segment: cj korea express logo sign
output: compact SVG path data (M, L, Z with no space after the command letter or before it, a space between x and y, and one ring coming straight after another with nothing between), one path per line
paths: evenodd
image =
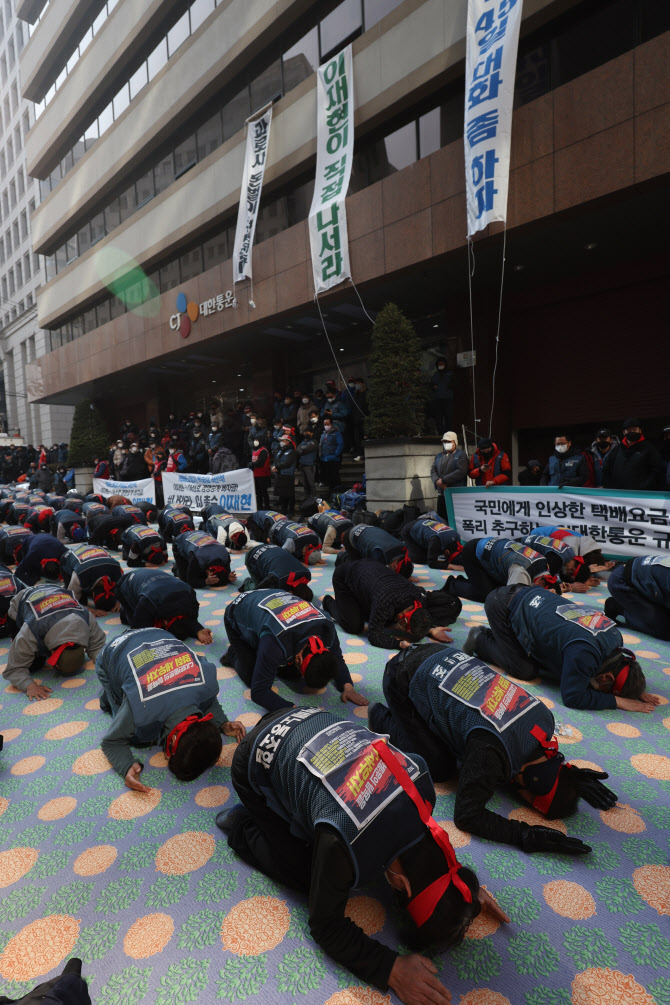
M179 332L183 339L190 335L193 325L201 315L206 316L231 307L237 307L237 301L232 291L227 291L205 300L199 304L193 301L189 301L184 291L178 293L176 301L176 313L170 316L169 323L171 329Z

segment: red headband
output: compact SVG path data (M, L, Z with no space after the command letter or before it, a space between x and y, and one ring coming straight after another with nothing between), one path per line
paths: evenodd
M99 584L100 588L94 594L94 599L104 599L113 598L115 594L116 585L108 576L103 576L97 581L96 585Z
M611 693L616 696L620 696L628 678L630 671L630 664L625 664L616 676Z
M417 600L415 600L411 609L410 609L408 614L404 615L406 618L408 627L414 614L418 610L422 609L423 605ZM405 612L400 612L402 616Z
M396 780L415 805L422 821L429 829L433 838L443 851L449 870L409 902L407 909L418 927L424 924L432 915L439 901L452 881L467 903L472 903L472 893L468 886L457 874L461 867L447 834L432 817L430 803L423 799L403 766L384 740L378 739L371 744Z
M303 560L306 564L311 553L321 550L321 545L312 545L306 547L304 551L304 556Z
M287 586L293 588L303 584L307 584L309 582L309 578L306 576L297 577L296 573L293 570L289 575L287 579Z
M166 740L165 751L167 758L171 757L176 751L181 738L188 728L196 722L206 722L213 719L213 714L209 713L202 717L195 714L189 715L184 720L177 724L169 734Z
M307 640L310 648L310 653L303 658L300 671L304 678L305 673L310 662L314 656L328 651L321 638L317 636L312 636Z
M546 814L550 808L554 798L558 785L561 772L564 768L570 768L570 763L561 763L554 784L549 792L543 795L535 795L532 801L531 805L541 813ZM558 741L555 737L550 740L545 732L537 724L530 730L531 734L541 745L548 759L551 760L559 755Z
M75 647L76 643L72 642L66 642L53 651L46 661L48 665L55 667L63 652L67 649Z

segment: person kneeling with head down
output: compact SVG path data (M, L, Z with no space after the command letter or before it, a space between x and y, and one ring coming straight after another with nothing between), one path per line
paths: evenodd
M119 610L119 605L116 594L116 587L123 575L123 570L118 561L99 546L88 544L74 545L66 551L61 560L61 568L64 585L85 608L91 600L95 610L109 612Z
M100 701L101 709L115 717L101 744L103 752L128 788L142 792L151 791L139 780L143 765L135 759L131 746L163 745L170 771L181 781L192 781L218 761L222 747L221 734L234 737L238 742L245 736L245 728L240 722L228 720L217 698L219 688L214 665L164 630L153 627L128 631L107 643L96 660L96 673L103 689Z
M615 624L599 609L576 604L540 587L500 587L488 596L484 605L490 628L478 627L471 629L463 649L469 656L473 654L523 680L531 680L538 676L560 683L561 697L565 707L593 710L616 709L651 713L659 702L657 697L646 692L646 679L634 653L624 648L621 634Z
M12 643L3 677L19 690L26 692L30 700L47 699L53 689L31 680L31 672L47 665L57 670L65 676L72 676L82 668L86 655L92 660L96 659L106 640L105 634L100 628L93 613L84 609L71 594L58 587L46 586L25 589L12 598L7 617L16 624L16 634Z
M599 580L591 575L590 567L581 556L576 554L572 547L565 541L534 531L521 540L521 544L531 548L541 554L546 558L551 574L560 576L562 592L586 593L590 587L599 585Z
M335 626L331 618L308 602L280 590L259 589L241 594L226 607L224 623L230 647L221 658L222 665L233 667L245 684L251 688L251 699L268 710L292 707L290 703L271 690L277 675L302 681L309 690L322 688L332 681L340 692L342 701L367 706L368 700L354 690L350 675L342 655Z
M18 553L19 563L16 570L16 577L27 586L34 586L41 577L54 581L61 578L61 561L67 550L64 544L51 535L32 535L24 540Z
M513 782L521 797L550 820L573 815L580 797L601 811L613 808L618 797L601 783L607 773L567 765L553 736L555 724L553 715L540 700L475 657L469 656L454 647L430 644L408 648L387 662L382 683L387 706L375 703L369 710L369 725L377 732L390 734L391 743L424 756L434 781L445 781L458 766L458 784L453 820L458 828L485 839L517 846L528 852L548 851L584 855L591 850L587 845L556 830L502 817L485 809L496 790Z
M487 596L501 585L519 584L526 586L535 585L561 593L556 574L550 573L550 561L558 568L558 560L551 555L547 557L522 543L505 538L487 537L468 541L462 551L459 559L468 577L449 577L445 587L449 592L462 598L484 603Z
M182 533L186 531L195 529L192 515L187 507L170 507L163 508L158 517L158 527L166 543L172 541Z
M261 588L283 590L309 602L314 598L309 584L311 580L311 572L293 555L283 548L273 544L255 544L246 554L245 563L249 576L239 588L239 592L246 592Z
M175 561L172 571L174 575L194 588L213 588L236 582L237 574L231 571L231 559L226 547L220 544L207 532L191 530L178 535L173 542L173 554Z
M24 522L24 526L30 529L34 534L43 533L47 534L50 533L50 527L51 519L55 512L52 507L41 504L38 504L31 507Z
M407 579L411 577L413 569L405 544L381 528L364 524L359 524L343 535L344 553L340 554L336 560L336 567L350 561L361 559L367 559L386 566Z
M124 531L134 524L129 517L115 517L109 512L93 512L87 516L88 543L99 545L107 549L121 550L121 541Z
M87 540L87 527L86 520L81 511L77 512L65 508L54 513L50 520L51 534L57 538L57 540L64 544L72 542L77 543Z
M447 834L432 817L436 796L427 766L421 756L400 751L358 722L343 721L331 713L311 708L297 708L267 714L236 748L231 765L231 780L241 804L217 815L217 824L227 835L229 847L254 869L309 896L309 927L313 938L327 954L364 984L393 990L403 1002L415 1005L450 1001L450 994L436 977L437 967L416 951L427 945L441 950L457 946L483 907L501 921L508 921L472 871L458 863ZM350 892L384 876L407 914L400 938L416 952L406 956L366 935L345 913ZM360 772L368 780L364 805L347 794Z
M212 631L198 623L199 603L192 587L166 572L153 569L135 569L123 576L117 587L117 596L121 606L121 622L132 628L154 627L163 629L180 639L191 637L197 638L200 643L207 645L213 643Z
M425 564L434 569L445 569L456 560L462 549L458 532L447 525L435 511L430 511L401 526L400 535L406 545L411 562L415 564Z
M0 529L0 561L6 564L11 565L15 564L20 561L20 553L23 546L26 541L35 537L31 531L23 526L17 527L13 527L2 526Z
M13 597L19 592L25 588L25 584L19 581L6 566L0 564L0 638L10 636L15 632L15 623L9 619L8 614L10 604Z
M288 519L275 522L270 528L269 539L270 543L276 544L293 555L306 565L314 565L318 563L321 557L321 541L317 532L305 524L298 523Z
M412 583L376 562L368 560L360 560L353 562L347 562L335 568L332 581L335 597L327 595L323 598L323 607L346 632L361 635L368 622L368 640L371 645L382 648L395 649L402 648L427 636L435 641L452 642L446 627L456 621L461 609L461 601L444 590L428 591Z
M234 551L242 551L247 546L249 538L242 523L233 515L224 512L210 515L207 519L204 528L217 542Z
M247 519L247 527L252 539L260 543L270 543L270 534L271 528L275 522L289 519L286 515L278 511L268 510L258 510L254 513L251 513ZM207 528L213 533L210 527Z
M627 627L643 632L661 640L670 641L670 557L651 555L632 558L613 570L608 579L607 585L611 596L606 599L604 609L606 615L615 621L622 616Z
M146 566L158 567L166 563L168 559L167 549L159 531L152 527L133 524L124 530L120 541L121 545L122 557L131 568Z

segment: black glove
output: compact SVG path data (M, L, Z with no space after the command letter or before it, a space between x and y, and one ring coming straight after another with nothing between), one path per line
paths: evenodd
M576 770L575 782L579 796L583 798L591 805L596 808L606 810L611 809L618 801L617 795L601 783L600 779L605 779L609 777L606 772L600 772L590 769L571 768L571 772Z
M522 836L523 850L530 853L539 852L554 852L573 855L582 855L590 853L592 848L576 838L569 837L557 830L539 825L541 826L528 826Z

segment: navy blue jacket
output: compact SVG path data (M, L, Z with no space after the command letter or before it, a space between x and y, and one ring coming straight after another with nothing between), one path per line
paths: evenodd
M483 568L493 579L501 584L507 584L510 580L510 574L515 571L514 566L524 570L529 580L528 585L539 576L549 571L546 559L532 548L505 538L483 538L478 541L476 549L476 556Z
M194 590L189 585L161 570L145 569L136 569L126 574L117 586L117 594L125 621L132 628L155 627L157 621L168 620L177 616L185 617L190 635L195 636L202 626L198 621L199 604Z
M34 586L42 576L43 569L42 562L53 558L59 562L67 551L66 547L54 537L40 534L31 536L25 540L20 553L20 562L16 570L16 575L26 586Z
M205 588L209 568L216 567L219 578L227 577L230 571L231 560L227 548L206 532L193 530L185 532L177 536L173 542L173 554L175 558L179 577L195 588Z
M627 568L624 572L624 576L637 591L654 604L666 609L670 609L670 558L652 555L633 558L626 563Z

